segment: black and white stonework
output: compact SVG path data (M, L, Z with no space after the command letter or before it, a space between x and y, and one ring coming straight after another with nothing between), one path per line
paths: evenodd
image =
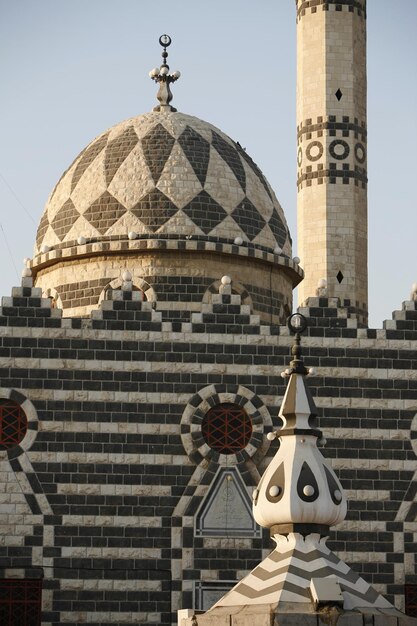
M233 240L239 236L242 240L272 251L278 246L286 255L291 256L291 245L286 222L281 206L259 168L240 146L214 126L184 113L152 112L125 121L104 132L82 151L58 182L47 203L38 229L35 253L39 253L43 247L64 247L81 236L96 240L127 237L129 231L135 231L140 236L161 236L174 235Z

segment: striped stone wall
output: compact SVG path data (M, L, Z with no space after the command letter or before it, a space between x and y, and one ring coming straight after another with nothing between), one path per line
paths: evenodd
M28 280L3 301L0 313L0 397L12 397L23 407L32 426L20 445L0 452L1 509L1 577L43 578L43 623L52 625L76 623L103 624L174 624L176 608L196 607L203 586L231 586L273 549L268 536L201 536L195 530L196 516L221 467L237 470L250 494L275 449L265 436L276 425L285 383L279 374L289 362L292 340L286 327L262 324L239 294L205 294L206 301L184 321L170 321L155 303L142 301L140 292L114 290L88 318L65 318ZM349 506L347 520L332 532L329 546L400 609L403 605L404 583L416 583L417 483L416 469L417 411L417 302L406 302L380 330L360 328L335 299L315 298L302 311L310 320L302 345L306 364L317 370L308 380L319 411L319 425L328 440L323 452L331 461L347 492ZM199 421L207 408L218 402L233 402L245 407L255 429L247 448L233 455L220 455L202 442Z

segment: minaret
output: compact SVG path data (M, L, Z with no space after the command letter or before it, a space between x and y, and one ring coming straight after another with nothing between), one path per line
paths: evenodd
M366 114L366 0L352 0L341 2L334 0L316 0L312 2L296 0L297 10L297 120L298 254L305 272L305 278L299 287L299 304L305 304L308 297L315 296L319 282L327 281L327 296L340 298L342 306L348 306L350 311L357 314L358 321L366 326L368 313L367 280L367 182L366 143L367 137Z

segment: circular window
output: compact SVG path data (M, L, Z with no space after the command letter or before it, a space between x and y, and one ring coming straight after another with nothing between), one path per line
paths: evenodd
M9 449L19 444L23 439L27 431L27 427L28 423L26 415L19 404L11 400L5 399L0 399L0 450Z
M232 454L245 448L249 442L252 434L252 424L250 419L246 412L239 405L231 403L223 403L215 406L209 410L203 418L202 427L203 438L209 447L223 454Z

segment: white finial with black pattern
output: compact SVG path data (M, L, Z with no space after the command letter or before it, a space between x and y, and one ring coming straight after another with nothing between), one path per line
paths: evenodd
M298 532L302 534L318 533L322 536L328 535L329 527L341 522L345 518L347 507L341 484L330 466L317 447L317 443L322 437L321 431L314 427L314 419L318 413L304 377L309 373L301 358L300 335L307 326L306 318L297 313L289 317L288 324L291 331L295 333L295 343L292 349L293 359L285 373L289 380L279 415L283 422L282 428L268 438L277 437L280 441L280 447L264 474L254 494L253 503L253 511L255 519L261 526L269 528L272 536Z
M180 78L180 72L176 71L169 75L169 66L166 61L168 56L167 48L172 42L170 35L164 34L159 37L159 42L163 49L162 55L163 61L160 68L154 68L148 73L152 80L159 84L159 90L157 96L157 98L160 104L153 108L154 111L160 111L164 110L174 112L178 110L170 105L173 96L170 88L170 84L174 82Z

